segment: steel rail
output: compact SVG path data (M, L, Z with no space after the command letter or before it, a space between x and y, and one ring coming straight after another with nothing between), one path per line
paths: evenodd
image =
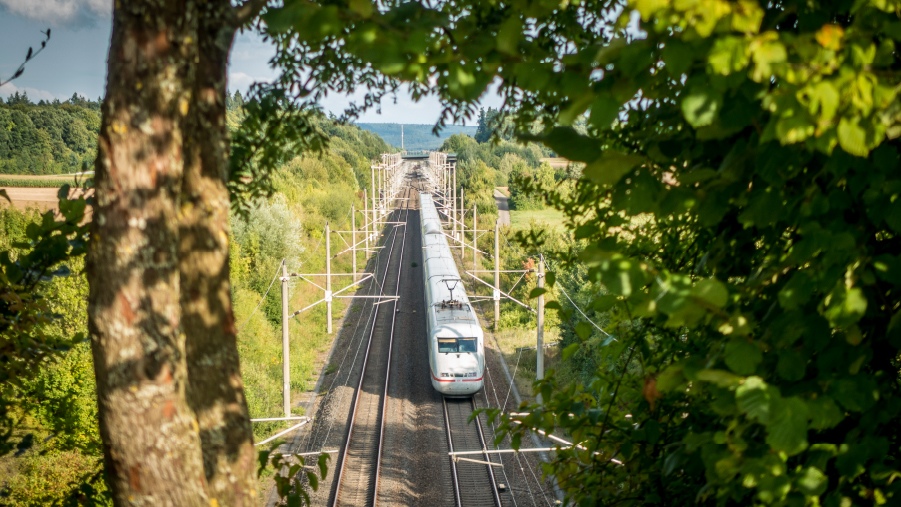
M406 235L406 228L404 228L399 255L397 256L398 268L396 275L395 294L389 335L386 365L385 382L382 393L382 402L380 406L379 427L379 439L375 457L375 472L372 493L372 499L373 505L377 504L380 476L389 383L390 379L394 334L396 325L397 305L399 294ZM360 397L363 391L363 384L366 377L366 372L380 308L377 308L373 320L361 370L360 380L354 397L347 437L341 457L341 464L338 474L334 504L339 505L349 453L353 439ZM382 285L384 287L390 268L390 264L397 242L397 228L395 228ZM407 222L409 215L409 205L402 208L405 212L403 224ZM383 289L382 297L386 297ZM412 187L405 192L411 191Z
M463 501L459 482L460 482L459 474L457 468L458 464L456 456L466 451L454 451L452 422L449 414L448 407L447 397L442 397L445 418L445 422L449 451L449 458L451 462L451 467L456 503L457 507L462 507ZM496 478L494 473L493 466L485 464L494 503L498 507L502 507L503 504L499 494ZM479 418L475 418L473 422L476 427L481 450L477 451L470 451L474 454L482 454L486 462L491 462L490 456L487 452L487 445ZM477 409L473 398L469 398L472 413ZM463 429L458 428L456 431L465 431L466 422Z
M459 486L459 482L457 474L456 462L450 457L453 480L453 484L455 495L456 507L462 507ZM445 423L448 445L450 452L454 452L453 441L450 426L450 420L447 408L447 403L446 398L442 397L443 407L445 419Z
M378 446L373 497L373 506L377 505L380 482L381 465L382 451L384 442L385 430L385 423L387 411L388 393L391 371L393 344L397 312L397 305L400 295L400 285L403 266L403 255L405 244L407 227L405 227L401 245L400 265L398 271L395 292L396 297L394 301L388 352L388 357L384 388L382 400L379 434L379 442ZM405 214L405 224L408 223L410 206L408 200L404 198ZM409 194L413 189L412 185L404 194Z
M490 455L486 452L487 448L487 443L483 431L479 417L477 416L474 421L478 430L480 441L482 448L484 457L486 461L491 462ZM501 507L502 503L499 495L498 488L493 466L488 466L488 470L491 482L492 490L497 506ZM470 400L473 412L477 409L474 398L473 396Z
M339 505L345 472L348 459L348 454L353 439L353 435L359 403L360 397L363 391L363 384L371 350L376 327L376 322L381 307L377 307L373 318L366 349L361 369L360 378L352 404L351 417L348 427L348 433L343 450L341 454L341 463L336 481L336 488L334 505ZM395 228L392 240L382 284L383 288L390 269L390 265L397 239L396 229Z

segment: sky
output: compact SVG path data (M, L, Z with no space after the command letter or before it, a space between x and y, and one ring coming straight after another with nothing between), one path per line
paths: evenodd
M64 100L76 93L92 99L103 97L106 80L106 64L111 28L112 0L0 0L0 82L8 79L23 61L29 46L37 50L44 37L41 32L51 29L51 39L44 51L28 63L23 76L0 88L0 97L5 98L17 91L26 92L31 100ZM274 53L273 48L254 33L242 33L237 36L232 50L228 74L229 89L244 91L255 81L263 82L274 79L278 72L267 64ZM363 114L357 121L364 123L434 124L442 110L436 98L426 98L416 104L406 96L398 95L396 105L390 97L383 101L380 115L373 110ZM325 110L340 114L349 102L348 96L331 95L320 103ZM483 99L484 106L497 107L502 100L489 92Z

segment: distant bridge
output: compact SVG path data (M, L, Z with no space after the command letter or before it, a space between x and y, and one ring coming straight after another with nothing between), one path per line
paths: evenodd
M401 152L402 160L429 160L429 154L432 153L432 150L406 150ZM447 161L448 163L456 161L456 153L447 153Z

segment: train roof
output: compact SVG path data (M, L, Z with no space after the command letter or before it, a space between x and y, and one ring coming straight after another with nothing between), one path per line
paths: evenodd
M481 328L477 317L466 294L464 283L458 270L431 195L427 193L420 193L420 205L424 271L433 299L430 303L435 309L436 323L451 334L461 336L481 336ZM447 304L452 300L457 304Z

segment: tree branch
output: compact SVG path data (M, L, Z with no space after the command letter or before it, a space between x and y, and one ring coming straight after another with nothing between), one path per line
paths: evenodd
M26 57L23 63L21 64L10 78L4 81L0 82L0 88L23 74L26 64L32 59L42 52L45 48L47 43L50 39L51 31L49 27L46 32L40 32L47 37L41 43L41 47L38 51L34 52L32 47L29 47Z

